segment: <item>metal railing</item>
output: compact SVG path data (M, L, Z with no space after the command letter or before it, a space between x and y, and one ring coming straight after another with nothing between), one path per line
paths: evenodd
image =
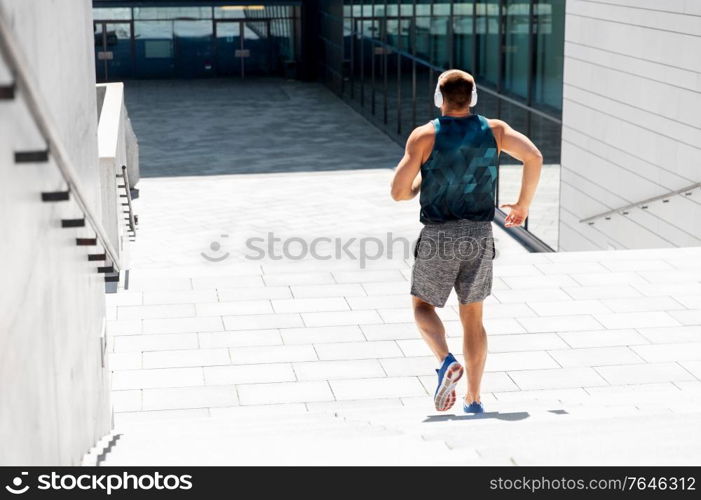
M603 218L610 218L611 215L627 215L629 210L636 208L647 209L649 204L661 200L667 200L674 196L681 195L690 195L693 190L697 188L701 188L701 181L681 189L670 191L661 195L656 196L623 206L616 209L606 211L580 220L579 223L585 223L592 224L597 220Z
M11 71L14 78L14 86L22 96L29 111L39 131L46 143L46 151L54 160L76 203L82 212L87 222L95 233L97 239L111 262L115 272L119 273L121 268L118 254L109 240L105 230L86 201L83 189L76 173L71 165L66 151L51 117L44 111L48 108L41 95L31 79L28 69L28 64L11 32L5 13L0 5L0 50L6 64Z

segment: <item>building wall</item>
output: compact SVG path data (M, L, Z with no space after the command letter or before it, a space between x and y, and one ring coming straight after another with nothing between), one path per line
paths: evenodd
M0 464L79 464L82 456L112 427L108 395L108 371L103 365L101 336L104 325L104 279L96 271L94 262L87 262L87 247L76 247L75 237L91 236L87 229L62 229L59 222L63 218L78 218L82 214L73 202L41 203L41 191L66 189L55 164L14 164L13 151L44 149L46 145L32 124L20 94L14 101L0 101L0 231L4 236L0 251L0 396ZM84 190L86 199L100 219L100 192L97 145L97 120L91 4L90 0L44 0L40 2L0 0L0 8L28 62L29 70L46 104L46 111L53 120ZM0 70L0 78L8 78L7 70Z
M691 189L637 206L592 221L579 221L604 212L685 188L701 181L701 2L690 0L596 0L567 0L566 17L559 248L563 250L701 245L701 189Z

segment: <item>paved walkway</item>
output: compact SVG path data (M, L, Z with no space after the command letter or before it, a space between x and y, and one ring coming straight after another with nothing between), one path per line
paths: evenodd
M320 423L314 415L332 410L342 413L348 423L371 416L374 425L426 438L427 426L416 427L422 419L431 419L435 364L411 320L408 291L411 255L396 241L394 254L366 260L363 267L357 257L364 243L371 257L388 235L413 241L419 228L416 201L397 204L388 199L389 169L144 178L140 184L141 196L135 203L141 226L133 249L129 289L108 297L109 362L113 373L113 400L116 424L160 450L148 437L148 421L170 420L172 436L187 431L195 447L218 440L217 434L201 436L210 423L190 420L218 418L264 421L276 414L275 427L301 414L311 433ZM486 425L497 441L472 445L468 454L477 463L573 463L591 456L597 425L606 426L613 463L630 455L620 451L662 416L678 419L678 426L658 434L676 445L653 456L653 460L699 461L698 446L684 434L701 412L701 248L526 255L509 237L497 232L499 254L495 262L494 292L485 305L489 347L483 398L488 408L501 412ZM524 442L563 439L569 449L553 444L536 455L509 440L504 426L525 412L533 427L524 432ZM446 320L450 347L458 355L462 350L454 296L440 315ZM269 232L279 239L272 248L297 256L316 238L326 238L315 247L321 258L282 258L268 250ZM363 155L383 154L395 159L400 149L377 135L377 142L367 141ZM434 438L455 444L475 431L452 431ZM234 463L244 458L214 449L216 463ZM550 410L579 415L579 419L551 421ZM338 147L337 139L319 134L320 148ZM295 137L281 137L275 147L285 151ZM335 259L335 238L350 250ZM585 412L605 408L606 422L593 423L603 416ZM313 152L305 161L311 171L319 160ZM640 434L626 434L624 429L636 427ZM467 455L458 455L447 461L461 462Z

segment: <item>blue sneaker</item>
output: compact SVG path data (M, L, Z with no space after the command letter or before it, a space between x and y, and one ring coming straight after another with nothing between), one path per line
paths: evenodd
M452 407L456 400L455 387L462 376L464 372L463 368L450 352L443 361L441 368L436 370L438 377L438 385L434 395L434 403L437 411L446 411Z
M464 402L463 407L465 413L469 413L478 414L484 413L484 408L481 402L473 402L469 404L469 405Z

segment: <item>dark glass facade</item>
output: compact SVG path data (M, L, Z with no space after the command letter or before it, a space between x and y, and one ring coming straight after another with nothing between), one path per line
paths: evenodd
M165 6L139 6L139 2L131 2L130 6L101 7L98 2L93 11L96 54L97 81L117 81L132 78L193 78L215 76L222 77L243 77L251 75L270 75L293 76L298 53L295 33L299 22L299 2L292 2L288 5L206 5L206 1L197 6Z
M540 149L549 168L547 176L551 184L559 183L565 0L478 0L474 1L416 0L321 0L320 17L320 74L328 86L402 145L413 129L439 115L432 98L437 76L448 67L464 69L475 76L478 85L479 101L474 111L490 118L500 118L530 137ZM503 154L497 196L498 202L512 202L517 198L517 185L508 166L519 163ZM557 205L535 201L527 227L538 237L532 222L540 215L543 221L550 218Z

